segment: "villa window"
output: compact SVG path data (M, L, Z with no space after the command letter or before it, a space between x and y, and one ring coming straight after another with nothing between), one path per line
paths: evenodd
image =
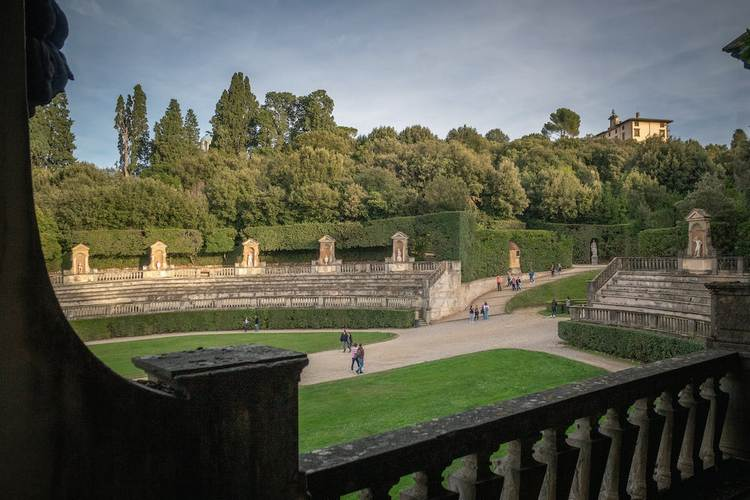
M634 121L634 127L638 127L639 126L639 122L638 121Z
M662 138L666 137L665 132L665 130L660 130L659 133L660 133L660 137L662 137Z
M634 130L634 137L640 137L640 129L636 128Z

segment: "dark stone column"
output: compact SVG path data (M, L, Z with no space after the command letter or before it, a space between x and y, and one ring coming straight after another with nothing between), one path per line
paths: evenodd
M728 456L750 460L750 283L734 282L714 282L705 285L711 291L711 332L706 344L708 349L725 349L739 351L742 361L742 369L740 373L731 373L720 381L721 390L729 394L729 404L720 443L720 450Z
M259 345L244 345L232 347L199 350L136 358L133 363L148 373L150 381L167 386L191 401L192 418L195 434L200 440L199 469L204 487L215 493L215 498L240 498L288 499L295 497L298 483L298 384L300 372L309 363L305 354Z

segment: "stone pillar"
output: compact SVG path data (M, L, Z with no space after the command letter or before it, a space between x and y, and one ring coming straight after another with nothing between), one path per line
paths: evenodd
M213 498L249 498L280 499L299 498L297 481L298 465L298 384L301 371L308 363L306 354L260 345L243 345L233 347L206 349L134 358L133 363L146 372L150 381L168 386L179 397L191 401L194 432L190 435L202 437L201 456L193 458L203 463L196 469L206 477L199 479L204 484L212 484ZM224 478L221 482L213 481L217 477Z
M740 352L742 360L742 373L730 374L721 381L721 388L730 395L726 419L720 442L720 449L727 455L750 461L750 283L732 282L715 282L705 285L711 291L711 332L706 343L708 349L727 349Z
M89 247L82 243L80 243L71 249L71 267L70 272L74 275L90 274L89 257Z

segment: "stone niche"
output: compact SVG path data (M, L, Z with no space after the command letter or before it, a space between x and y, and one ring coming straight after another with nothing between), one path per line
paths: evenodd
M265 266L265 262L261 262L259 248L259 244L256 240L249 238L242 243L242 259L240 263L235 265L237 267L236 274L240 275L251 274L258 274L262 272L262 268Z
M717 265L716 255L711 243L710 232L710 216L703 210L695 208L687 216L685 220L688 222L688 243L686 255L681 261L681 267L683 271L694 273L711 273L716 271Z
M150 271L155 271L164 272L168 269L167 252L167 245L161 241L157 241L150 246L150 257L148 269Z
M335 256L335 239L329 235L325 235L318 240L319 244L319 256L317 260L312 262L313 270L320 273L331 272L336 272L340 271L341 264L341 260L337 260Z
M92 273L89 263L89 247L82 243L80 243L71 249L71 268L63 272L63 283L76 283L81 282L94 281L95 277Z
M392 255L390 258L386 258L387 267L389 271L406 271L411 270L413 266L414 258L409 256L408 245L409 236L399 231L391 236L392 244Z
M509 245L509 262L508 266L509 270L512 274L521 274L521 253L520 249L516 243L510 240Z

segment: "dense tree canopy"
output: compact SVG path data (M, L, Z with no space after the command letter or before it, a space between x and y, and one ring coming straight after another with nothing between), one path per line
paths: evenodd
M199 121L190 108L183 117L179 103L173 99L153 128L153 140L148 134L145 91L137 84L131 96L117 98L115 122L121 154L119 170L103 170L73 160L73 137L64 96L38 112L30 124L35 185L40 216L48 227L64 236L71 229L160 227L212 228L314 221L355 221L445 210L473 210L489 217L576 223L633 223L641 228L673 226L694 205L705 209L728 228L728 239L716 243L728 252L734 235L750 234L747 222L750 203L750 141L741 129L732 134L730 146L706 145L690 140L652 138L640 143L602 138L576 138L581 118L563 107L552 114L543 132L511 140L498 127L483 134L467 124L453 129L442 140L424 125L412 125L400 130L385 125L358 136L357 131L334 122L334 100L322 89L299 97L289 92L268 92L261 106L252 93L249 78L237 72L217 103L212 123L214 141L208 153L198 149Z

